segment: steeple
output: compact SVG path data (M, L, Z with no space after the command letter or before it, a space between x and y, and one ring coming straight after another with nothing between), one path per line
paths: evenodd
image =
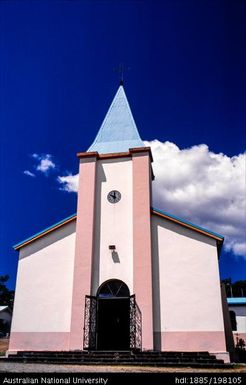
M121 84L115 96L107 113L95 139L93 143L87 151L88 152L96 151L100 154L111 153L126 152L130 149L128 148L145 147L145 146L139 135L124 89L122 84Z

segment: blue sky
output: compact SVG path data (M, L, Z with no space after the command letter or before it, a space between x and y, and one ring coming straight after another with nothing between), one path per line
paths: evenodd
M246 5L243 0L225 1L168 0L158 1L1 1L0 6L1 58L0 62L1 84L0 124L1 130L1 185L0 189L1 219L1 251L0 274L10 274L10 287L14 287L18 254L12 250L12 245L75 212L76 208L76 193L64 191L57 178L68 174L75 175L78 170L77 152L87 150L93 141L119 84L118 74L113 69L123 62L130 69L125 72L125 89L141 138L152 143L156 138L161 144L161 149L167 154L166 140L176 145L180 156L186 155L189 148L188 159L196 157L197 146L203 144L209 147L203 153L204 159L212 154L223 154L223 164L245 151L246 96L245 28ZM245 279L246 256L229 248L222 253L220 264L222 278ZM173 207L181 213L170 211L201 225L210 223L217 228L218 223L204 217L203 213L192 216L192 206L187 212L178 206L158 207L166 211ZM230 214L225 221L235 223L234 232L242 231L242 225L236 213L231 220ZM54 163L54 167L41 167L42 158ZM169 201L160 199L156 201L164 206ZM226 172L228 166L221 166L221 173ZM164 164L156 173L162 177L160 169L166 169ZM229 194L233 194L233 185L229 185ZM169 162L172 151L168 146ZM36 176L27 175L23 172L28 171Z

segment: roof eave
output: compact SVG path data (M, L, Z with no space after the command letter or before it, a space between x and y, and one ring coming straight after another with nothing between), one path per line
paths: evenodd
M77 218L77 214L74 214L70 216L59 222L41 231L21 242L13 246L14 250L18 250L23 247L40 238L50 233L66 224L70 223L71 222Z
M215 233L196 225L192 223L181 219L175 216L174 216L152 207L151 210L152 213L161 217L168 220L195 231L207 236L216 240L218 245L221 249L224 239L222 235Z
M148 152L150 156L151 162L153 162L153 158L152 154L151 149L150 147L138 147L136 148L129 148L129 151L124 152L100 154L97 152L81 152L77 153L77 157L80 158L94 158L102 160L107 159L125 157L132 157L132 155L139 153Z
M191 223L183 220L179 218L166 213L159 210L151 207L151 212L156 215L173 222L202 234L216 240L218 248L218 254L219 254L224 241L224 237L218 234L209 231L205 229ZM65 225L71 222L77 218L77 214L74 214L51 226L19 243L13 246L14 249L17 250L44 236Z

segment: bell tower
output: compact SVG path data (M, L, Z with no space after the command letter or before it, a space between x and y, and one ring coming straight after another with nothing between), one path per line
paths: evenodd
M85 296L97 296L99 287L105 282L112 280L122 281L129 288L130 294L134 295L142 316L142 349L153 350L153 316L151 246L151 220L150 216L152 171L151 164L152 158L150 148L146 147L140 137L122 84L121 84L111 104L103 122L93 143L87 151L77 155L80 161L79 174L79 186L77 212L76 239L71 327L70 350L81 349L85 314Z

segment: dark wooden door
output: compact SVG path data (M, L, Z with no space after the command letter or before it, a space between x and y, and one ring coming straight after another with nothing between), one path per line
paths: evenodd
M97 323L97 350L111 350L115 351L122 350L130 350L130 302L129 298L98 298Z

